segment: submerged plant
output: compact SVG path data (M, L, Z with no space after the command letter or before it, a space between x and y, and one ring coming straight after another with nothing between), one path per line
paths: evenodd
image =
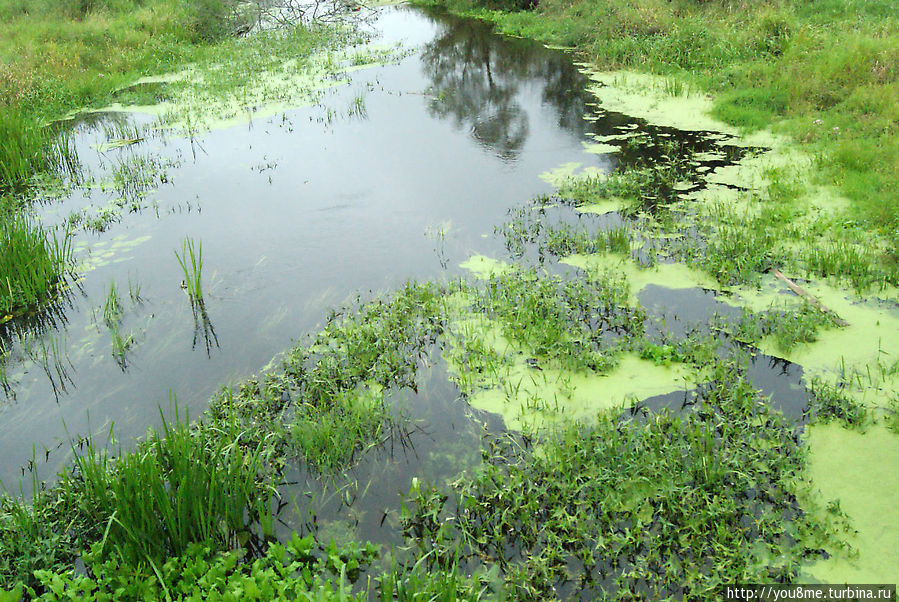
M112 328L121 321L123 314L123 310L115 282L112 282L108 292L103 315L104 321L108 328Z

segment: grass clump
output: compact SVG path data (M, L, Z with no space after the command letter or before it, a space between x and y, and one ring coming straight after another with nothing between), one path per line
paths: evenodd
M31 594L62 585L58 575L42 586L40 572L65 574L82 552L93 549L95 561L122 564L122 572L152 570L155 579L161 579L160 569L168 558L187 553L195 543L215 551L241 547L256 552L261 538L271 536L270 503L274 495L268 450L239 429L235 420L221 420L213 426L202 423L190 427L187 414L179 415L176 405L174 422L163 419L161 432L151 429L147 438L129 453L114 455L91 438L83 439L74 453L73 467L60 473L58 482L48 489L32 471L31 500L4 495L0 502L0 588L12 588L19 585Z
M355 461L364 451L399 432L402 420L392 414L386 400L391 391L404 388L417 391L416 372L444 328L445 312L441 299L444 292L438 285L409 283L391 298L370 302L353 311L332 313L324 329L307 344L298 346L286 353L279 370L248 381L236 391L229 388L212 401L210 412L215 419L233 412L258 432L272 434L284 459L302 459L311 469L327 473L340 470Z
M726 333L742 343L757 345L765 338L769 338L780 352L788 353L799 344L816 342L820 330L840 326L838 319L831 313L823 311L801 300L796 306L773 307L767 311L756 312L744 308L739 318L729 320L719 315L713 318L711 326L712 330Z
M4 219L0 225L0 321L32 310L52 299L64 283L65 275L72 265L72 248L68 232L63 233L61 237L54 232L46 230L34 219L20 212L0 216Z
M475 307L500 324L504 335L541 359L556 362L564 367L580 370L604 371L614 366L619 335L639 336L642 332L644 315L640 309L630 307L628 282L609 277L595 281L569 280L539 276L536 271L513 270L490 278L482 294L476 297Z
M202 276L202 266L203 262L201 241L196 243L188 237L183 241L181 254L175 251L176 259L181 267L184 277L182 281L182 286L190 298L192 305L203 303Z
M841 422L847 428L860 430L870 423L870 417L866 408L855 400L840 386L827 383L819 379L814 379L809 387L811 395L809 407L805 412L811 419L823 423L827 423L835 420Z
M793 581L803 558L817 550L817 543L808 548L800 539L827 537L821 527L798 512L796 477L805 463L804 453L792 428L759 399L756 391L727 363L716 366L713 387L704 392L696 410L681 417L664 412L639 421L602 413L596 423L567 425L551 433L533 449L507 442L497 444L484 453L485 464L473 474L458 479L452 497L427 487L411 491L403 521L407 537L431 566L444 567L463 561L498 565L512 599L543 599L556 596L601 599L665 599L704 600L714 596L720 583L740 582L788 583Z
M45 168L49 161L47 154L50 142L47 132L33 119L26 118L18 108L11 108L0 106L0 139L4 140L0 148L0 190L21 188L31 177L36 172Z
M236 427L216 436L190 428L187 415L179 416L176 407L176 419L172 424L163 417L161 433L151 430L145 443L132 453L113 458L89 441L85 453L76 455L74 475L64 475L61 488L79 492L76 509L80 519L102 531L102 542L134 566L146 561L156 568L166 558L183 554L191 544L202 543L222 549L246 542L251 537L248 524L254 517L266 524L267 507L274 490L263 483L266 467L265 449L259 445L248 446Z
M124 315L124 309L115 282L111 282L103 312L103 320L110 333L113 359L123 371L127 368L127 361L126 354L134 343L134 338L131 333L122 334L121 325Z

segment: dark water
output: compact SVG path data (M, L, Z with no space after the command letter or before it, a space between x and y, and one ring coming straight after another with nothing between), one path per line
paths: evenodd
M5 363L12 391L0 408L0 479L11 489L34 453L41 478L49 478L70 459L69 438L114 429L119 441L131 441L159 422L159 406L168 412L170 391L197 416L215 390L258 371L282 350L318 327L333 306L390 291L409 279L452 278L462 271L456 266L473 253L501 256L504 246L491 234L510 208L552 189L537 175L572 160L604 169L654 159L652 146L608 156L584 153L590 134L613 134L638 128L657 141L675 135L689 150L722 152L721 158L704 162L709 167L735 159L744 151L698 134L653 127L627 116L592 109L584 78L565 55L535 43L495 36L482 24L402 7L385 9L376 25L385 43L401 40L414 51L398 63L351 73L351 84L329 90L322 104L204 134L193 140L156 136L134 146L100 152L90 146L106 139L103 129L115 123L147 124L147 115L94 115L74 123L72 134L85 170L102 178L126 157L143 156L164 174L141 186L80 188L42 207L44 223L59 223L83 207L101 208L120 196L144 206L98 234L79 232L74 239L80 260L92 265L55 312L4 326L0 336L11 354ZM469 410L438 365L419 394L397 397L417 420L406 447L369 454L337 489L366 491L366 517L334 497L316 500L308 507L352 527L364 539L383 531L378 507L395 507L398 492L407 491L413 475L441 479L469 463L483 433L502 430L501 421ZM202 241L207 323L197 325L180 284L183 276L174 254L186 236ZM102 310L112 281L116 283L126 310L121 330L136 339L123 364L114 360ZM655 312L679 314L667 324L702 318L708 306L676 293L655 290L645 301ZM776 395L789 397L802 372L759 361L757 378ZM345 107L362 94L366 115L324 119L328 107ZM322 495L310 475L296 472L294 492ZM304 528L310 517L293 517L284 528ZM139 300L129 299L129 282L140 285Z
M14 396L0 407L0 479L11 485L32 454L54 449L40 476L49 478L68 458L68 436L106 431L113 422L118 439L128 441L158 422L158 405L167 407L170 390L197 415L216 388L245 377L266 365L274 355L319 325L331 307L393 289L410 278L449 277L472 252L498 252L498 244L488 236L510 206L550 189L537 174L570 160L611 168L610 158L582 153L585 101L582 78L564 55L533 43L494 37L483 25L399 8L385 10L377 25L386 42L403 39L415 51L398 64L354 72L350 84L330 91L322 104L342 108L363 93L367 116L322 120L326 106L303 108L189 139L156 137L134 146L100 152L90 146L106 139L103 128L115 122L148 123L149 116L100 115L84 119L71 131L85 170L100 180L129 154L148 157L166 173L164 179L124 190L77 189L59 202L48 202L42 211L45 224L57 223L83 207L103 207L122 194L152 207L129 214L102 234L78 233L75 238L80 260L113 261L86 272L53 323L38 324L22 342L10 325L2 335L11 354L6 368ZM206 307L215 339L196 332L188 300L179 286L183 275L174 255L186 236L202 241ZM115 282L126 307L121 331L135 334L124 371L112 357L110 335L101 318L111 282ZM140 283L140 304L128 299L128 282Z

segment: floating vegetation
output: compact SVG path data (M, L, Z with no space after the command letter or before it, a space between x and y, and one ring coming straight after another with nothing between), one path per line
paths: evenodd
M75 269L80 273L86 273L97 268L114 263L123 263L132 257L126 254L132 252L134 248L150 240L151 236L147 235L130 238L124 234L113 237L110 241L104 240L93 243L89 243L85 241L80 241L74 245L74 250L81 258Z
M252 36L221 43L226 48L217 48L215 56L203 57L200 63L165 78L165 101L149 106L130 106L114 105L106 110L134 110L156 115L162 128L176 131L192 139L209 130L247 122L253 119L280 114L286 109L315 104L329 88L348 83L348 72L394 61L404 55L402 48L359 47L367 41L367 36L357 28L320 25L314 28L292 27L259 30ZM362 96L357 96L347 110L348 117L366 117L365 104ZM229 56L229 61L222 62L219 56Z

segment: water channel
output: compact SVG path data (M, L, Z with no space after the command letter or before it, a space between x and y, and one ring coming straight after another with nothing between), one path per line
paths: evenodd
M110 124L144 126L155 118L141 113L97 113L75 119L70 130L85 171L103 175L130 157L146 157L164 176L135 191L142 208L125 214L100 233L78 229L73 242L81 265L79 282L56 311L27 323L8 323L0 334L8 351L9 392L0 407L0 480L12 491L32 459L41 478L49 478L71 460L70 440L114 429L119 442L133 441L170 412L170 391L197 416L215 391L259 371L277 354L321 325L332 308L392 291L409 279L448 279L468 276L458 265L474 254L500 256L506 251L494 231L509 210L555 188L539 175L572 162L605 171L646 158L625 149L607 155L584 152L591 136L638 130L653 138L676 137L694 152L717 151L698 167L707 170L737 159L745 150L709 136L650 126L638 119L595 108L583 76L567 54L533 42L497 36L484 24L402 6L381 9L375 25L379 44L402 44L402 57L392 63L348 72L349 83L331 88L318 105L287 110L188 138L159 136L119 148L103 147ZM312 501L320 513L343 518L364 539L383 539L383 509L394 506L414 475L440 480L476 459L482 429L503 430L502 418L469 409L438 361L423 378L421 392L400 394L395 401L411 412L417 426L406 445L371 452L344 482L366 495L365 509L350 515L340 496ZM675 330L733 310L702 289L672 290L650 285L639 297L654 322ZM755 383L792 417L800 417L805 400L800 367L760 354L749 371ZM202 242L208 324L195 323L175 255L186 235ZM102 208L123 194L121 187L98 185L75 187L62 198L46 202L40 210L45 224L61 224L74 212ZM124 299L124 325L135 339L124 362L114 359L101 314L113 281ZM646 406L678 405L686 391L646 401ZM288 479L304 484L313 477L297 469ZM285 527L300 528L308 516L296 516ZM365 111L344 110L361 97Z

